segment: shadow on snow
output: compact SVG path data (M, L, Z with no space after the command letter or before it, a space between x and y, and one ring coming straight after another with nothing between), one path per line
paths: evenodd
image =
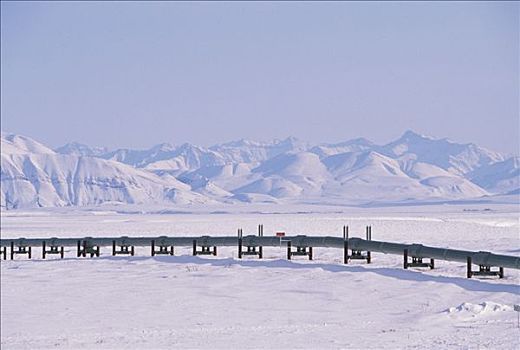
M165 256L145 257L141 256L127 257L118 257L108 256L96 258L95 261L126 261L131 263L141 261L155 261L163 263L208 265L218 267L225 267L236 266L256 268L260 267L267 268L310 269L321 269L328 272L336 273L340 272L351 273L372 273L383 276L406 281L429 282L448 284L452 284L469 291L486 292L502 292L520 295L520 285L514 284L494 283L481 280L469 279L461 277L439 276L429 274L418 271L400 269L396 268L374 267L370 267L358 265L347 265L297 261L298 262L281 259L265 260L241 260L230 258L206 258L195 256L184 255L182 256ZM28 260L24 262L45 263L49 263L62 261L64 260ZM65 261L79 261L78 259L72 258L66 258Z
M309 262L298 262L280 259L270 260L239 260L231 258L205 258L197 256L184 256L136 257L129 258L125 257L105 257L100 259L117 260L125 259L129 261L137 260L154 260L163 263L188 264L196 264L223 267L236 266L258 268L256 267L271 268L308 269L320 269L334 273L340 272L355 273L374 273L386 277L409 281L430 282L452 284L469 291L486 292L502 292L520 295L520 286L516 284L493 283L481 280L469 279L461 277L438 276L424 273L420 271L407 270L395 268L375 267L369 267L358 265L345 265Z

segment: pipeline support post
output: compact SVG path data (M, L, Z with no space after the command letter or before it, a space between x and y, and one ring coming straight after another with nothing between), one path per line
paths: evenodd
M79 239L77 242L77 257L81 257L83 254L81 247L81 242Z
M193 241L193 256L200 255L211 255L216 256L217 254L217 247L215 246L212 247L204 243L200 244L201 249L197 250L198 243L196 238ZM203 241L210 237L200 237Z
M238 258L241 259L242 257L242 229L238 229ZM194 256L196 251L194 249Z
M239 229L238 233L238 237L239 259L246 255L251 256L258 256L259 259L262 259L263 255L263 247L257 244L251 236L247 237L246 235L246 250L244 250L244 245L243 233L242 229ZM258 237L263 237L263 225L258 225Z
M47 248L46 241L42 241L42 259L46 259L46 255L51 254L59 254L61 259L65 258L64 257L64 246L59 246L54 243L58 239L54 237L52 238L51 239L51 243L49 246L49 250L47 250Z
M343 258L344 264L348 264L349 258L348 250L349 248L348 242L349 238L349 227L347 226L343 226L343 233L344 247L344 251Z
M349 239L348 232L348 226L344 226L344 262L347 264L349 260L366 260L367 264L371 264L371 252L367 250L364 254L363 251L355 249L351 249L351 253L349 256L348 251L349 247L348 240ZM371 232L372 234L371 226L366 226L366 240L371 242L372 238Z
M263 229L263 224L260 224L258 227L258 235L259 237L263 237L264 230ZM262 259L263 257L263 248L264 247L260 246L258 248L258 255L259 259Z
M372 228L371 226L367 226L366 229L366 239L367 241L371 241L372 239ZM371 262L371 252L369 251L367 251L366 256L367 264L370 264Z
M292 251L292 246L291 241L287 241L287 260L291 260L292 256L308 256L308 260L313 260L313 247L300 246L296 246L296 251Z
M22 240L17 246L15 250L15 247L14 242L11 242L10 246L10 257L13 261L15 254L20 254L24 255L27 254L29 260L30 258L31 260L32 250L31 246L29 246L25 245Z
M127 255L134 256L135 252L135 249L133 245L126 244L125 240L129 237L121 237L121 240L119 245L119 249L117 249L117 244L116 240L112 240L112 256L121 255Z
M503 267L499 267L498 271L496 270L491 270L492 266L487 265L483 264L479 264L479 270L477 271L472 270L472 260L471 256L467 256L467 278L471 278L474 276L498 276L501 280L504 276L504 269Z
M173 256L174 254L174 247L175 246L166 244L164 240L166 237L162 236L164 237L159 237L161 241L157 242L155 241L157 240L152 240L151 243L151 256L160 255L169 255ZM156 245L160 249L156 250ZM133 251L133 246L132 248L132 253Z
M82 241L78 241L77 244L77 256L80 257L86 257L89 253L91 258L95 256L98 257L100 256L100 247L101 246L92 244L90 240L93 238L91 237L87 237Z
M3 246L2 249L3 260L6 260L7 258L7 246Z
M423 258L419 257L411 256L412 260L410 263L409 258L408 249L404 249L403 260L403 266L405 270L409 267L427 267L431 269L434 269L434 260L435 259L431 258L429 263L425 262L423 262Z

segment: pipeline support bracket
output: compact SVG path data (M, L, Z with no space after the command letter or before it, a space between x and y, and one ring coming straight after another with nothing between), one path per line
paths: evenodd
M366 260L367 264L371 264L371 252L369 251L364 252L360 250L351 249L351 254L348 253L349 247L349 227L344 225L343 229L344 243L344 264L348 264L349 260ZM366 226L366 240L371 242L372 238L371 231L371 226Z
M479 270L477 271L472 270L472 259L469 255L467 258L467 278L471 278L474 276L498 276L501 280L504 276L504 268L502 267L498 267L498 270L492 270L492 266L481 264L479 264Z
M152 257L156 255L169 255L173 256L174 254L174 246L172 245L168 245L161 241L160 242L156 242L156 240L152 240L151 243L151 255ZM132 246L131 253L132 256L134 251L133 247ZM163 239L167 237L159 237ZM157 246L160 249L156 249Z
M244 252L243 239L243 233L242 229L238 229L238 258L241 259L244 255L247 256L258 256L259 260L263 258L263 247L258 245L259 246L255 245L250 246L250 245L245 246L246 250ZM258 225L258 237L263 237L263 225Z
M77 241L77 257L86 257L89 253L91 258L95 256L98 257L100 256L100 246L91 244L88 239L86 239Z
M46 255L51 254L51 255L55 255L59 254L61 259L65 258L64 257L64 246L60 246L53 243L49 244L49 248L47 251L47 246L46 241L42 241L42 259L46 259ZM56 238L52 238L52 240L58 239Z
M13 241L12 243L11 241L10 257L12 261L13 260L15 255L18 254L23 254L21 255L27 254L29 259L31 259L31 257L32 251L31 246L27 246L23 244L19 244L16 248Z
M193 240L193 256L202 255L211 255L216 256L217 254L217 248L216 246L210 247L212 246L203 245L199 246L202 248L199 250L197 250L197 239Z
M430 262L423 262L423 258L419 257L411 256L411 263L409 259L408 249L404 249L403 259L403 265L404 269L408 269L410 267L414 268L419 267L426 267L432 269L434 269L435 265L433 257L432 259L431 257Z
M292 256L308 256L308 260L313 260L313 247L297 246L296 247L296 251L293 251L291 241L287 241L287 260L291 260Z

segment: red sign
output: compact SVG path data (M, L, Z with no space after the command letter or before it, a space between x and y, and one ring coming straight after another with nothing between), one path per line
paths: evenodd
M276 236L279 237L284 237L285 236L285 232L276 232Z

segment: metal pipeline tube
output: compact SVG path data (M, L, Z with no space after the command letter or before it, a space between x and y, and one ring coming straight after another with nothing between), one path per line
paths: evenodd
M500 255L482 251L477 252L425 246L420 244L403 244L379 241L369 241L358 238L351 238L349 241L349 247L358 250L363 250L388 254L392 254L403 255L404 249L408 249L408 255L420 258L431 258L441 260L461 262L465 263L470 256L473 263L479 265L502 267L507 268L520 269L520 257Z
M520 269L520 257L501 255L481 251L477 252L425 246L421 244L405 244L390 242L367 240L359 238L348 238L348 245L349 249L400 255L407 249L408 255L420 258L430 258L449 261L466 262L469 256L474 264L507 268ZM230 236L212 237L208 236L196 237L169 237L165 236L153 237L111 237L95 238L91 237L75 238L34 238L0 239L0 247L9 247L12 241L16 247L31 246L36 247L41 246L44 241L47 246L76 246L78 241L86 241L89 246L111 246L114 240L117 245L140 246L150 246L153 239L155 245L174 246L192 246L195 239L197 246L236 246L238 242L238 236ZM275 247L289 243L295 247L311 247L344 248L345 242L343 238L330 236L287 236L283 237L246 235L242 237L242 245L247 246L268 246Z

